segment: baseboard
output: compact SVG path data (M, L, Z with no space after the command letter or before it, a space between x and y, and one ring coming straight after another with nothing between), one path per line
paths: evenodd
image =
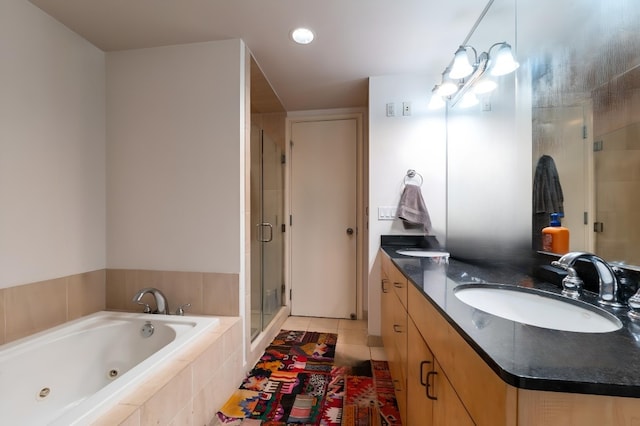
M382 337L380 336L372 335L368 335L367 338L367 345L370 347L382 347L383 345Z

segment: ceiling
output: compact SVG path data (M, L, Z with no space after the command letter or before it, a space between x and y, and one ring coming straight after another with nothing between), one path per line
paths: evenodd
M242 38L288 111L358 107L367 106L368 76L414 73L423 73L439 83L440 74L487 4L485 0L345 0L46 0L29 0L103 51L110 51L236 38ZM304 46L293 43L289 38L290 31L299 26L306 26L315 32L317 38L312 44Z

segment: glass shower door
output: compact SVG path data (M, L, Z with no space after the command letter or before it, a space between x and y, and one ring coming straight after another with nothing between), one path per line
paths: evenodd
M251 218L253 223L251 249L251 338L255 338L271 321L282 305L284 239L282 229L284 210L284 179L282 159L282 150L268 134L256 126L252 126L251 137L252 166L251 179Z

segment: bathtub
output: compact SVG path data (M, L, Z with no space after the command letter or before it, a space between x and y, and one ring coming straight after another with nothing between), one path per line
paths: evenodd
M82 425L89 424L116 403L135 384L154 372L155 368L197 337L218 324L220 319L213 317L174 316L113 312L99 312L25 338L0 346L0 425Z

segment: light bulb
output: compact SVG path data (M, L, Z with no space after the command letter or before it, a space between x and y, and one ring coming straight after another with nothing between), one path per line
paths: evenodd
M459 104L460 108L469 108L478 105L479 101L473 92L469 91L469 92L465 93L461 100Z
M449 77L453 79L461 79L466 77L470 75L474 70L473 66L469 63L469 59L465 48L461 46L455 53L453 63L451 69L449 73Z
M511 47L508 43L502 43L495 55L495 57L491 58L492 66L491 64L490 74L493 76L500 76L508 74L514 71L519 67L519 63L515 59L512 52Z
M314 33L310 30L306 28L301 28L296 29L291 32L291 36L292 40L299 44L308 44L312 42L314 38Z
M458 91L458 85L451 81L444 81L438 88L436 92L438 96L444 97L452 95Z
M427 106L428 110L437 110L443 108L446 104L443 98L435 93L434 93L431 98Z
M485 77L478 81L474 84L472 89L475 94L485 94L491 92L497 88L497 83L492 79Z

